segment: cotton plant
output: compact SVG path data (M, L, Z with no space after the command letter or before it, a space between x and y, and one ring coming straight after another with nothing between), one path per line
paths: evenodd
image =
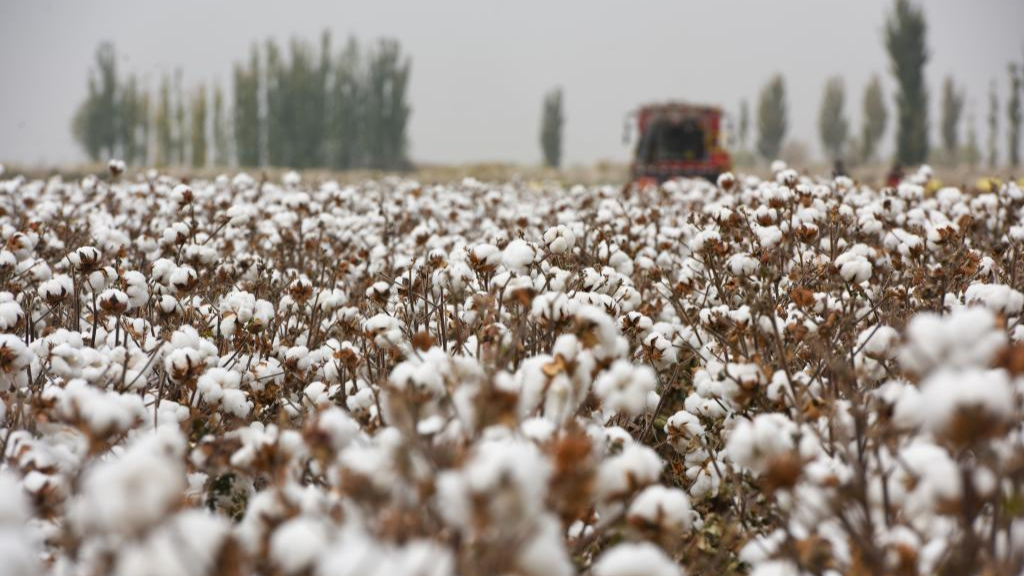
M1014 259L1024 247L1024 194L1014 185L983 193L952 188L926 193L927 169L893 188L875 189L845 177L821 179L775 162L769 179L724 173L715 181L679 179L644 188L462 181L429 185L398 177L347 185L294 173L262 181L245 173L186 182L152 171L70 180L1 179L0 220L0 554L13 574L335 574L629 576L704 574L1017 573L1024 567L1024 529L1012 504L1021 499L1024 304Z

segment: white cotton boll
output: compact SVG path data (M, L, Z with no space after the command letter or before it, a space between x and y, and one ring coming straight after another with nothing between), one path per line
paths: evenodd
M412 540L401 546L388 545L372 540L366 535L353 530L329 546L318 562L315 574L319 576L455 576L455 562L451 551L430 540Z
M0 572L8 576L35 576L43 573L39 560L40 551L35 541L35 530L25 524L31 519L31 508L25 489L15 476L6 470L0 470Z
M706 229L699 232L689 241L688 246L692 252L702 252L708 244L712 242L717 243L721 243L721 236L718 230L714 229Z
M321 522L304 516L298 516L287 521L276 529L271 536L269 550L272 561L281 569L284 574L298 574L311 568L327 544L328 540L326 530Z
M107 266L94 271L87 276L87 283L93 292L99 292L105 290L116 279L117 275L116 270L112 267Z
M530 266L533 262L536 256L536 251L531 245L522 240L512 240L506 247L502 254L502 263L505 268L512 271L517 274L526 274Z
M0 561L3 565L2 572L5 576L36 576L47 573L38 559L41 552L27 534L24 526L0 526Z
M185 206L192 203L194 199L194 192L187 184L178 184L173 188L170 196L172 200L180 206L184 207Z
M716 184L720 189L725 190L729 190L733 187L736 182L736 176L731 172L724 172L717 177Z
M270 324L273 320L275 316L275 310L273 304L266 300L260 299L255 301L251 319L256 326L265 326Z
M593 576L685 576L683 569L669 558L661 548L649 542L639 543L621 543L602 553L593 566L592 570Z
M740 468L759 474L766 472L775 458L795 449L794 435L797 425L782 414L774 413L758 414L753 420L741 419L729 435L724 454Z
M857 337L857 351L854 358L854 364L865 377L875 381L883 379L888 375L882 362L894 359L899 352L900 338L898 332L890 326L878 326L863 330Z
M390 292L391 285L383 281L379 281L368 287L364 294L369 298L374 298L382 300L386 300Z
M558 519L550 515L545 515L540 519L538 527L534 530L526 543L520 548L516 561L516 566L524 574L533 574L549 576L572 576L575 572L572 561L565 547L562 532L562 526Z
M319 406L327 406L331 404L330 394L327 385L323 382L317 381L311 383L304 388L302 394L302 403L304 407L314 409Z
M22 339L16 336L8 334L0 334L0 393L13 388L20 388L28 384L28 375L25 370L35 359L35 354L27 347Z
M304 346L294 346L287 349L285 353L285 364L291 368L303 372L308 371L312 364L312 360L309 349Z
M177 299L170 295L162 295L158 305L159 310L164 314L171 314L179 310L180 305Z
M248 225L251 220L256 216L256 211L251 205L237 204L231 206L225 213L230 226L241 227Z
M79 271L89 271L98 266L102 258L102 252L93 246L85 246L77 249L68 255L67 258L72 267Z
M893 474L889 479L889 490L892 501L903 508L908 517L920 528L926 525L940 509L958 505L962 490L961 475L957 464L945 449L929 442L918 440L901 450L899 454L900 465L893 467Z
M690 529L692 521L690 504L686 493L677 488L670 488L660 485L654 485L646 488L638 495L630 505L627 516L630 523L634 525L655 527L674 535L681 535Z
M151 273L151 277L154 282L165 285L169 285L171 280L171 276L178 267L173 261L165 258L162 258L155 261L152 266Z
M590 305L583 305L578 308L574 315L577 323L582 333L581 341L584 347L590 349L598 359L609 359L618 356L620 352L620 342L625 343L625 341L620 339L615 321L603 309Z
M962 435L981 431L978 427L998 426L1010 420L1014 411L1014 390L1004 370L982 370L972 369L960 371L943 371L931 374L921 385L921 398L923 402L924 427L938 436ZM973 425L966 424L973 420Z
M72 279L68 275L61 274L39 284L38 291L39 295L47 304L52 305L62 302L67 296L73 294L74 288Z
M871 358L882 359L890 359L894 357L898 351L899 335L897 331L892 327L883 325L863 330L858 336L857 342L860 353Z
M184 464L185 440L177 428L164 427L136 438L120 457L96 463L87 469L82 478L81 491L70 504L69 519L80 535L93 532L127 535L137 534L162 519L173 505L180 500L186 485Z
M319 413L316 426L318 431L323 433L334 450L341 450L360 434L360 426L348 413L338 407L331 407Z
M608 264L617 272L625 276L632 276L634 269L634 265L632 259L625 252L618 250L611 254L608 260Z
M253 403L249 400L245 391L237 389L223 389L220 401L220 405L223 411L238 418L243 419L248 417L253 407Z
M484 440L477 444L468 462L462 469L443 472L438 479L439 503L442 514L451 525L463 529L471 529L480 518L490 522L499 522L505 526L516 526L530 522L542 513L552 466L533 443L508 439Z
M548 229L543 236L544 244L548 252L552 254L564 254L572 250L576 241L576 236L568 226L563 225L559 225Z
M752 228L756 235L757 235L759 244L765 248L772 248L781 242L783 235L781 229L777 226L763 226L753 223Z
M521 422L520 426L520 430L524 437L539 443L544 443L552 439L557 431L557 426L550 420L545 418L536 417L529 418Z
M165 369L169 377L173 380L177 382L185 381L198 375L205 367L205 363L202 356L199 351L189 347L174 349L167 356L165 360Z
M848 282L854 284L859 284L866 281L871 277L873 268L871 262L861 254L849 251L842 254L836 258L835 264L839 269L840 275Z
M725 463L721 459L715 460L709 459L699 465L691 466L686 469L686 475L691 483L689 490L690 496L695 499L707 499L717 497L723 481L719 470L725 469Z
M58 387L48 387L43 394L43 398L55 402L58 414L65 419L71 421L81 421L95 437L102 438L117 433L125 433L144 419L147 413L141 398L135 394L121 394L115 391L98 388L81 379L72 379L62 389Z
M24 314L20 305L14 301L0 302L0 332L5 332L13 330L17 326L24 320Z
M163 243L173 245L181 245L187 242L191 234L191 230L188 225L182 222L176 222L162 232L161 239Z
M170 276L170 286L176 294L186 292L192 288L198 279L196 271L191 266L181 266L174 270Z
M98 301L101 309L109 313L118 314L122 312L128 308L129 300L128 295L121 290L113 289L108 289L99 294Z
M14 526L21 527L29 519L31 512L30 502L21 484L13 474L6 470L0 470L0 527L10 527Z
M402 324L398 319L383 313L374 316L368 319L363 322L363 331L372 336L375 344L379 347L386 349L396 348L403 342Z
M127 286L126 291L128 298L128 308L134 310L143 306L149 301L149 293L147 280L143 274L137 271L129 271L125 273L124 278Z
M476 265L486 268L494 269L501 261L502 257L502 252L495 246L491 244L479 244L473 248L470 254L471 261Z
M971 307L955 311L945 316L928 312L916 314L907 325L905 338L906 342L899 354L900 363L906 368L918 374L925 374L940 367L952 368L987 367L1007 342L1006 334L997 327L995 317L990 310L980 307Z
M967 288L964 298L966 304L981 304L996 313L1012 316L1020 314L1024 305L1024 294L1006 285L1000 284L973 284Z
M657 377L653 370L647 366L637 366L626 360L617 360L612 366L601 374L594 383L594 392L603 402L603 407L615 413L621 413L633 417L644 413L648 394L656 389Z
M596 492L600 500L612 500L626 497L633 491L657 482L663 467L663 462L655 451L645 445L629 444L623 447L620 453L604 460L598 469Z
M178 513L131 545L122 547L116 561L114 572L115 576L196 576L209 573L216 566L223 547L230 535L230 524L223 518L201 510L190 509ZM188 554L182 554L182 550L187 550Z
M420 358L414 358L400 363L393 369L389 378L389 383L397 390L418 395L425 395L429 397L439 397L446 393L443 368L448 362L449 357L441 348L431 348Z
M688 452L692 440L702 438L705 433L705 428L697 416L686 410L680 410L671 416L666 422L664 430L675 450L684 455Z
M282 178L282 182L286 187L290 188L294 188L298 187L301 182L301 176L297 171L292 170L284 174Z
M758 260L754 258L747 253L737 253L730 256L727 261L727 265L730 271L734 275L744 277L750 276L757 272L759 265Z

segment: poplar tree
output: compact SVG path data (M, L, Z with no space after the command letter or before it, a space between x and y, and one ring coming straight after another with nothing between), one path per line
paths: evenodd
M848 122L844 115L845 95L845 89L841 78L835 76L826 83L823 100L819 114L819 133L824 148L832 160L841 159L846 141L848 130Z
M771 161L778 158L787 129L787 108L784 79L777 73L764 87L761 92L758 105L758 130L757 149L759 154L767 160Z
M545 166L556 168L561 166L563 150L563 130L564 124L563 101L563 94L561 88L555 88L545 96L543 107L540 139Z
M924 77L924 67L928 59L926 44L927 27L922 11L907 0L896 0L894 11L890 16L885 30L886 44L897 86L897 128L896 157L901 164L910 165L924 163L928 156L928 97Z

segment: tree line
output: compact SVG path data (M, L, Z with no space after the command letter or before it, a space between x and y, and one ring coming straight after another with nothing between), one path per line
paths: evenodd
M407 98L412 63L396 40L380 39L367 48L351 37L340 51L332 51L330 34L324 31L318 48L301 39L291 39L285 52L273 39L253 46L247 59L233 65L233 92L226 96L218 83L211 91L201 84L186 92L181 71L163 76L156 94L151 96L132 73L123 79L118 74L116 51L111 43L103 43L97 49L94 69L90 71L87 96L77 110L72 123L73 136L92 161L118 156L130 165L225 165L344 169L359 168L398 170L409 168L407 129L412 111Z
M940 146L930 144L929 95L924 79L924 69L928 59L927 26L923 11L908 0L897 0L885 26L884 37L896 90L893 117L896 130L894 162L904 166L932 162L950 165L965 163L974 168L984 160L991 169L1002 161L999 155L1000 106L996 81L991 84L987 115L988 131L987 150L982 155L973 117L968 117L966 140L962 139L961 126L965 114L966 92L948 75L942 85L939 127ZM818 133L822 146L829 159L857 163L874 161L890 117L880 78L876 74L864 89L861 103L863 120L859 130L852 129L846 115L846 91L842 78L834 77L826 81L818 116ZM757 124L756 153L769 161L780 156L788 127L785 82L781 75L775 74L761 90L757 103ZM1006 117L1006 164L1015 168L1021 163L1022 83L1024 65L1009 64L1005 113ZM738 133L741 150L745 150L750 123L748 105L744 100L740 105Z

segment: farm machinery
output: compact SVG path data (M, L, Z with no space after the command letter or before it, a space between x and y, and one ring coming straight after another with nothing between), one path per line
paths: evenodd
M639 183L661 182L678 177L701 177L714 180L720 174L731 169L731 160L723 141L723 113L718 107L675 103L662 103L643 106L632 114L638 134L631 170L632 180Z

